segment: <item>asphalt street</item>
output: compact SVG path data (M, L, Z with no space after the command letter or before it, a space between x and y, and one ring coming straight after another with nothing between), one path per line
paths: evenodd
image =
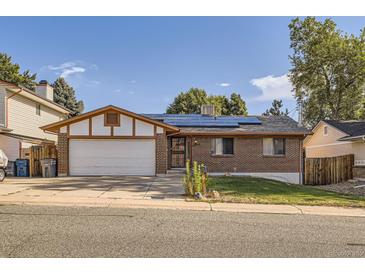
M204 211L107 208L27 206L3 205L0 209L0 257L7 257L365 257L365 218L356 217L268 214L236 213Z

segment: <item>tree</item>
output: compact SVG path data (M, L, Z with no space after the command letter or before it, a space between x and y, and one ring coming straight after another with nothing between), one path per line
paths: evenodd
M77 101L73 87L72 87L68 84L64 78L60 77L52 84L52 85L54 89L54 101L59 104L65 107L71 111L70 116L69 114L70 117L78 115L83 112L84 106L83 101Z
M297 18L292 20L289 26L290 32L291 47L294 53L290 56L292 67L289 74L290 79L293 85L296 99L303 103L303 117L306 125L312 126L322 119L329 119L344 120L361 118L364 112L364 93L363 95L365 80L365 29L362 30L360 36L349 35L339 30L333 20L327 19L323 22L318 21L313 17L308 17L303 20Z
M247 110L246 104L245 102L238 93L232 93L230 97L229 106L230 111L230 115L248 115Z
M208 96L205 90L197 88L192 88L185 92L180 92L174 99L173 103L168 106L166 113L171 114L197 114L201 113L201 106L204 104L211 104L215 106L215 110L217 115L247 115L247 110L246 105L239 94L235 93L231 93L230 99L223 95L210 95Z
M208 97L207 104L210 104L215 106L215 113L218 115L230 115L230 103L227 97L223 95L212 95Z
M281 109L283 106L282 100L273 99L272 106L263 113L262 115L267 116L288 116L289 112L288 113L288 109L285 109L285 111L281 111Z
M36 84L35 80L36 78L36 74L31 74L30 70L25 70L22 74L20 71L20 67L18 64L12 63L12 59L11 57L4 53L0 53L0 80L6 81L11 83L25 87L29 89L34 90Z
M200 113L200 109L201 105L206 104L208 99L207 93L203 89L195 88L191 88L186 92L182 92L177 96L175 98L172 104L169 105L167 109L166 113L171 114L183 114Z

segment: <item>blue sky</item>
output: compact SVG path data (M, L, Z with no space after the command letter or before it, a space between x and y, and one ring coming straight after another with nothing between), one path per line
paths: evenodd
M296 107L290 92L290 85L285 75L290 67L288 58L290 54L288 25L291 17L53 17L0 17L1 32L0 51L10 54L15 62L19 63L22 69L29 69L38 75L37 80L45 79L52 82L59 75L65 76L68 82L73 85L77 92L77 97L84 101L86 110L112 104L137 112L152 113L162 113L177 94L192 87L204 88L210 94L229 94L234 91L239 93L246 101L250 114L260 114L270 105L273 98L281 98L289 111ZM334 19L342 30L358 35L360 31L365 25L365 17L335 17ZM297 118L294 110L290 116Z

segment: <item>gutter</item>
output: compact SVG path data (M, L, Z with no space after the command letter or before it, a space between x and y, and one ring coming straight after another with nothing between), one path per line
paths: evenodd
M353 140L355 141L356 140L360 140L365 141L365 135L360 135L360 136L344 137L341 138L336 141L346 141L351 140L349 141Z

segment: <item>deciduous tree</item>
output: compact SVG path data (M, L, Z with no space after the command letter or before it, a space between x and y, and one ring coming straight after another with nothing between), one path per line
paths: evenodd
M290 32L291 47L294 53L290 56L292 67L289 74L290 79L293 85L296 99L303 102L303 115L304 121L308 126L312 126L322 119L334 119L338 120L357 119L364 113L364 106L363 101L364 97L365 71L365 30L363 29L358 37L354 35L347 34L338 29L334 21L328 18L322 22L313 17L308 17L302 20L298 18L292 20L289 26Z

